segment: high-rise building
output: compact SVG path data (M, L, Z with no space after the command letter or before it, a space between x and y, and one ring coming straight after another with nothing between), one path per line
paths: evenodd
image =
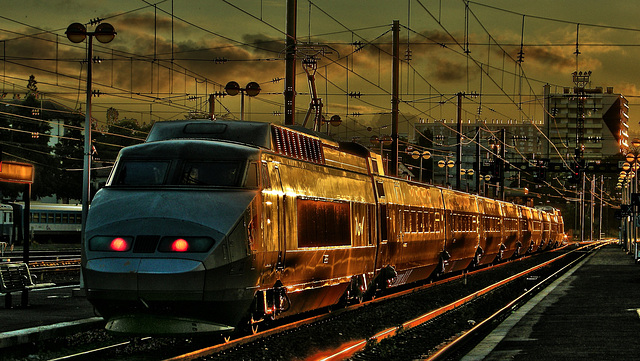
M505 184L519 184L516 180L527 178L531 180L545 173L553 173L561 182L571 176L567 165L578 164L584 169L594 169L593 165L619 154L627 152L629 140L628 130L629 110L628 101L620 94L615 94L611 86L605 89L601 87L591 88L581 86L563 88L561 93L552 93L548 84L544 89L545 118L538 120L490 119L484 120L464 120L462 126L463 140L461 169L474 169L474 176L465 176L465 185L470 183L470 189L475 191L476 177L489 174L496 175L496 147L501 141L498 135L501 129L505 129L505 159L510 166L505 167ZM438 184L451 183L455 188L455 168L446 171L436 165L440 159L455 159L457 131L454 119L434 122L423 122L415 124L415 130L423 135L414 137L415 141L433 149L433 161L424 164L432 176L423 178ZM480 167L477 166L477 141L480 142ZM541 174L538 168L542 163L546 168Z
M558 94L550 93L550 88L547 84L544 88L544 93L546 112L544 131L551 141L546 143L543 156L557 162L561 157L568 161L573 160L578 142L584 147L582 154L587 162L601 159L624 152L628 149L629 110L628 101L620 94L615 94L612 87L607 87L605 92L602 87L593 88L565 87L562 93Z

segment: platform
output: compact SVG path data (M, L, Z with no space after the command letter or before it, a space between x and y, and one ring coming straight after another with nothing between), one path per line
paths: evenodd
M13 293L13 301L14 307L10 309L0 307L0 349L30 342L56 337L60 337L75 332L91 329L103 323L102 318L95 317L92 305L83 297L77 297L72 294L73 287L68 286L31 290L28 295L29 303L27 307L20 306L21 292Z
M566 273L513 314L461 360L467 361L478 360L492 361L497 360L630 360L640 358L640 344L637 340L640 333L640 265L636 265L632 256L628 255L618 246L612 244L598 250L584 260L576 267Z

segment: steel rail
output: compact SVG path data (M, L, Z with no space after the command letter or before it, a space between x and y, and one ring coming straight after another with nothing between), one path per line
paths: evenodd
M177 361L192 360L228 350L275 335L279 333L317 322L328 320L345 312L353 311L372 304L396 298L439 285L466 277L466 276L498 268L507 264L524 260L532 256L530 255L507 262L504 262L494 266L481 268L470 272L466 272L423 285L375 298L375 299L336 310L332 312L310 317L305 319L268 329L253 335L246 336L184 354L166 359L163 361ZM343 345L345 351L354 350L348 354L350 355L364 348L368 340L362 340ZM379 335L382 339L394 335L400 327L411 328L413 323L419 321L415 319L405 325L394 328L385 330L376 335L372 339ZM531 272L536 269L543 267L552 261L560 259L567 254L563 254L532 269ZM478 296L479 291L467 297L474 298ZM554 252L566 248L568 245L552 250ZM444 311L424 321L425 322L445 312ZM581 247L568 253L574 252L585 247ZM334 360L328 357L327 360ZM436 310L429 313L438 312ZM518 275L508 278L511 279Z
M77 358L82 358L88 355L96 356L97 355L92 355L97 353L122 347L127 346L133 342L131 341L127 341L105 346L94 349L88 350L81 352L51 359L47 361L54 361L71 360ZM151 337L145 337L139 340L144 341L151 339Z
M490 323L508 312L518 308L527 297L548 284L552 280L569 269L573 267L584 258L593 254L592 252L582 255L544 279L532 287L484 320L478 323L472 328L462 334L458 337L441 348L435 353L423 360L430 361L443 360L449 355L457 350L458 346L488 327ZM598 249L610 243L608 240L595 245L593 251ZM592 246L593 245L587 245L573 251L578 251L579 249Z
M336 349L319 353L323 356L309 360L324 361L333 361L342 360L352 356L357 352L362 350L369 342L379 342L384 339L394 336L400 331L404 331L424 324L445 313L455 309L510 282L522 277L562 259L572 253L591 246L587 245L561 255L555 258L535 266L484 288L449 304L424 314L406 322L399 326L388 328L377 333L373 336L367 339L363 339L349 342Z

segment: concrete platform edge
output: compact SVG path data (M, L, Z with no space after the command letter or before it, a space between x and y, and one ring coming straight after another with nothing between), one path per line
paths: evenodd
M69 335L80 332L87 331L104 326L104 319L100 316L74 321L66 322L43 326L34 327L25 329L0 333L0 349L14 346L23 345L32 342L36 342L59 337L63 337Z

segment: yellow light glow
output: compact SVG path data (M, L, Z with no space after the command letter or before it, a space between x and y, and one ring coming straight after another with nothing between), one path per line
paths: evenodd
M3 181L17 183L33 183L34 179L34 167L30 164L7 161L2 162L2 167L0 170L0 180Z

